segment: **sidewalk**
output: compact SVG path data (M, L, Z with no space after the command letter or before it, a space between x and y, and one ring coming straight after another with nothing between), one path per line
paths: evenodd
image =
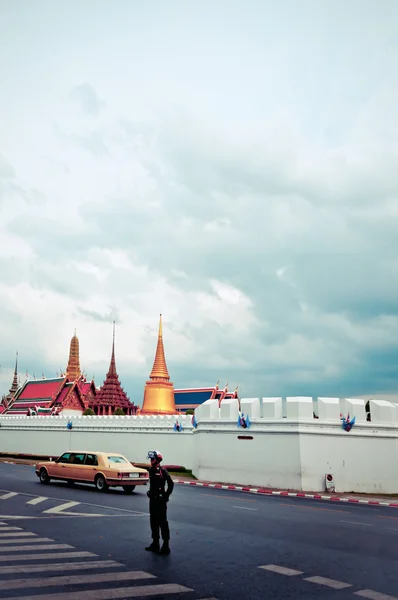
M317 500L343 502L356 504L373 505L388 507L398 508L398 497L383 495L378 496L369 494L341 493L307 492L288 490L279 490L268 488L261 488L250 486L242 486L234 484L224 483L218 483L195 480L182 476L175 476L173 479L176 484L224 490L232 490L232 491L266 495L287 497L304 498Z

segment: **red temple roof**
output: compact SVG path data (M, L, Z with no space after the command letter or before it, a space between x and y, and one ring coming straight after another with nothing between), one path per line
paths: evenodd
M16 401L40 399L40 400L51 399L55 396L65 380L65 378L57 378L55 379L33 381L27 381L23 387L21 393L17 394L15 399Z

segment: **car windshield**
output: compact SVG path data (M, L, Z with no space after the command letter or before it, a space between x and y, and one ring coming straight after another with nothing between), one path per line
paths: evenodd
M125 459L121 456L108 456L108 458L109 462L114 463L121 463L128 464L127 460Z

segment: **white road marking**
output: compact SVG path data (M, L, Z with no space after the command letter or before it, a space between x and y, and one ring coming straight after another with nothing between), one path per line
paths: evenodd
M129 509L120 508L111 506L100 505L92 503L80 502L80 504L87 506L104 509L116 511L122 513L120 512L130 513L138 516L149 516L149 512L136 511ZM52 500L59 502L70 502L70 499L60 498L48 496L47 499ZM29 497L36 498L36 496L32 494L23 493L19 493L20 496L25 496ZM8 490L4 490L0 489L0 492L11 492ZM7 518L3 515L0 515L0 518L4 519Z
M9 526L5 527L0 527L0 531L1 533L6 532L10 532L14 531L23 532L22 528L12 526Z
M364 589L366 590L362 590L355 592L354 593L354 594L364 598L366 598L370 600L398 600L398 598L393 596L384 594L371 590L370 590Z
M26 516L8 515L1 515L1 518L8 520L12 520L29 519L36 519L39 517L33 516Z
M156 585L138 586L120 588L114 588L79 591L73 592L73 600L111 600L121 598L138 598L157 595L161 597L170 594L179 594L188 592L192 592L195 590L176 584L160 584ZM71 600L71 592L64 593L60 593L24 596L24 600ZM16 600L15 596L8 598L3 598L3 600Z
M73 552L62 552L30 554L19 555L9 556L4 556L0 555L0 562L10 562L32 560L43 560L54 559L77 558L87 558L94 557L98 558L98 555L89 552L83 551L75 551Z
M0 581L0 590L5 590L29 588L33 588L69 585L81 585L97 583L127 581L146 579L156 579L154 575L141 571L129 571L131 572L109 573L102 573L75 575L59 576L43 578L31 578L15 580L6 580Z
M304 578L305 581L308 581L317 584L326 586L335 589L344 589L350 587L352 587L352 584L347 584L347 583L322 577L318 576L313 576L315 577Z
M1 496L0 497L1 500L4 500L9 499L13 497L18 495L17 493L13 492L9 492L5 494L4 494Z
M36 533L20 531L18 532L10 532L4 533L0 530L0 538L6 538L27 537L34 537L38 535ZM0 539L0 543L2 543L1 541Z
M98 514L71 512L66 509L68 509L79 505L82 503L78 502L71 501L66 503L65 503L49 509L42 512L45 514L64 514L72 516L84 516L99 517L106 516L108 515Z
M258 511L258 509L256 508L245 507L237 506L233 506L233 508L245 510L254 511Z
M267 565L264 565L259 567L259 568L277 573L282 575L291 576L302 575L303 573L304 572L285 567L271 564Z
M339 522L344 523L357 525L366 526L372 527L373 525L368 523L358 522L350 521L346 520L342 520Z
M9 539L0 539L0 546L2 545L13 544L36 544L38 543L39 545L44 542L54 542L54 540L49 538L29 537L28 538L18 539L13 538Z
M0 552L20 552L25 551L30 552L33 550L32 546L26 545L15 546L11 546L5 547L0 545ZM40 551L43 550L67 549L71 549L74 547L66 544L55 544L45 545L45 544L40 546Z
M26 502L27 505L35 505L40 503L48 499L47 497L43 497L39 496L40 497L33 498L33 499Z
M86 562L75 562L69 563L65 562L59 563L49 563L37 565L17 565L0 567L0 575L4 574L25 573L37 573L51 571L59 571L63 572L68 571L74 571L105 568L108 569L126 567L122 564L112 560L94 561L93 560Z

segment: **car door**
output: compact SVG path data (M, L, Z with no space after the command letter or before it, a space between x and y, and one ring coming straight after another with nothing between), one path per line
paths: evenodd
M67 479L67 467L70 463L72 454L71 452L65 452L57 461L57 462L52 465L49 469L49 476L54 478Z
M86 468L85 473L86 481L92 482L93 484L95 477L95 476L98 471L98 459L97 455L91 453L86 455L85 464Z
M85 463L86 455L85 453L72 453L71 464L69 470L70 474L69 479L76 481L85 481L85 475L86 467Z

